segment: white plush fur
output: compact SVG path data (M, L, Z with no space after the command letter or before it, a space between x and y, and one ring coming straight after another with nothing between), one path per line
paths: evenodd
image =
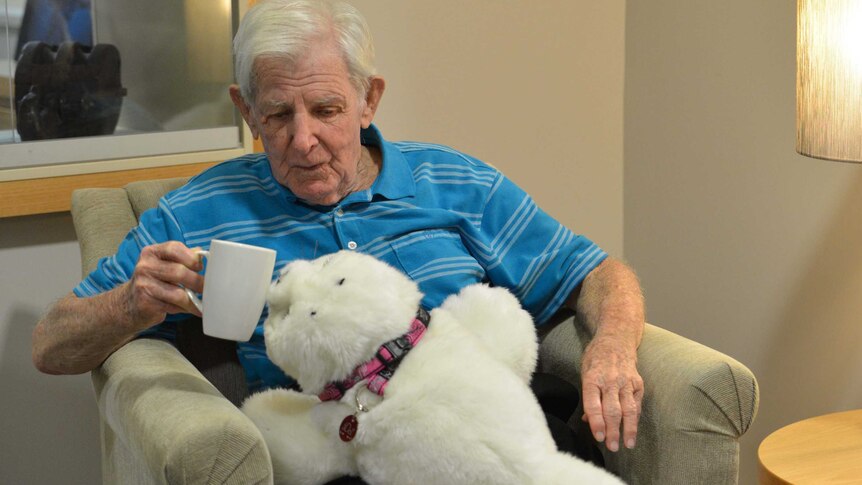
M441 307L431 312L431 324L421 342L404 357L381 399L359 383L339 401L320 402L316 396L328 382L345 379L356 366L372 358L379 345L406 333L422 297L415 283L395 269L367 255L344 251L312 261L297 261L287 266L269 294L270 314L264 329L269 358L297 380L307 395L285 390L271 390L249 397L242 409L256 423L269 446L277 484L320 484L342 475L359 475L370 484L538 484L616 484L623 483L605 471L556 450L542 411L527 384L536 365L537 343L532 320L509 291L476 284L447 299ZM343 418L356 412L355 395L370 410L358 413L358 432L354 440L344 444L337 435Z

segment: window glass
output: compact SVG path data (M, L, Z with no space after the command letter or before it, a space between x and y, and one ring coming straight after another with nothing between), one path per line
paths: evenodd
M228 87L233 81L231 46L237 2L221 0L0 0L0 169L110 158L122 158L241 147L241 126L228 95Z

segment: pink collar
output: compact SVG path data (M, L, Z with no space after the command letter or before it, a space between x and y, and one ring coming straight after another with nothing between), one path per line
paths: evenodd
M385 388L404 355L412 349L424 335L430 320L428 312L420 308L411 324L410 330L405 335L383 344L372 359L356 367L352 373L344 380L327 384L324 389L318 396L321 401L337 400L341 398L345 392L361 381L367 379L367 385L368 389L382 396Z

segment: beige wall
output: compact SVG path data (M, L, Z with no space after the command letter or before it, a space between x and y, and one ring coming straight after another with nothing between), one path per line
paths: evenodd
M355 1L367 15L377 40L379 65L389 84L377 122L389 139L408 139L446 143L494 164L533 194L541 206L576 230L588 235L614 255L622 255L622 108L625 1L552 0L390 1ZM29 362L30 333L37 317L51 301L69 291L78 280L79 258L69 215L0 220L0 414L0 483L39 483L90 484L99 482L99 449L96 413L88 376L55 377L38 374Z
M535 197L541 207L577 231L587 235L614 255L622 256L622 104L625 2L621 0L596 2L583 0L504 1L500 0L374 1L353 1L366 13L376 40L379 71L389 81L377 122L387 138L427 141L451 145L495 165Z
M98 420L89 376L51 376L39 374L31 363L30 345L33 326L45 307L53 300L69 292L80 278L80 259L69 215L52 215L47 216L0 219L0 484L94 484L100 482Z
M762 396L760 413L751 431L743 438L741 484L756 484L756 446L769 432L801 418L862 406L862 255L862 166L814 160L795 154L795 2L787 0L734 0L720 1L652 0L627 3L625 111L625 253L639 272L646 291L649 320L730 354L750 367L760 380Z

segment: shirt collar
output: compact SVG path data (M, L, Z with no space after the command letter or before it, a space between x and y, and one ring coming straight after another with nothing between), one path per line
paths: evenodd
M409 165L400 150L391 143L384 140L379 130L375 125L371 124L369 128L361 130L360 136L362 144L380 148L383 158L381 171L371 188L371 196L378 195L390 200L399 199L415 195L416 187Z

